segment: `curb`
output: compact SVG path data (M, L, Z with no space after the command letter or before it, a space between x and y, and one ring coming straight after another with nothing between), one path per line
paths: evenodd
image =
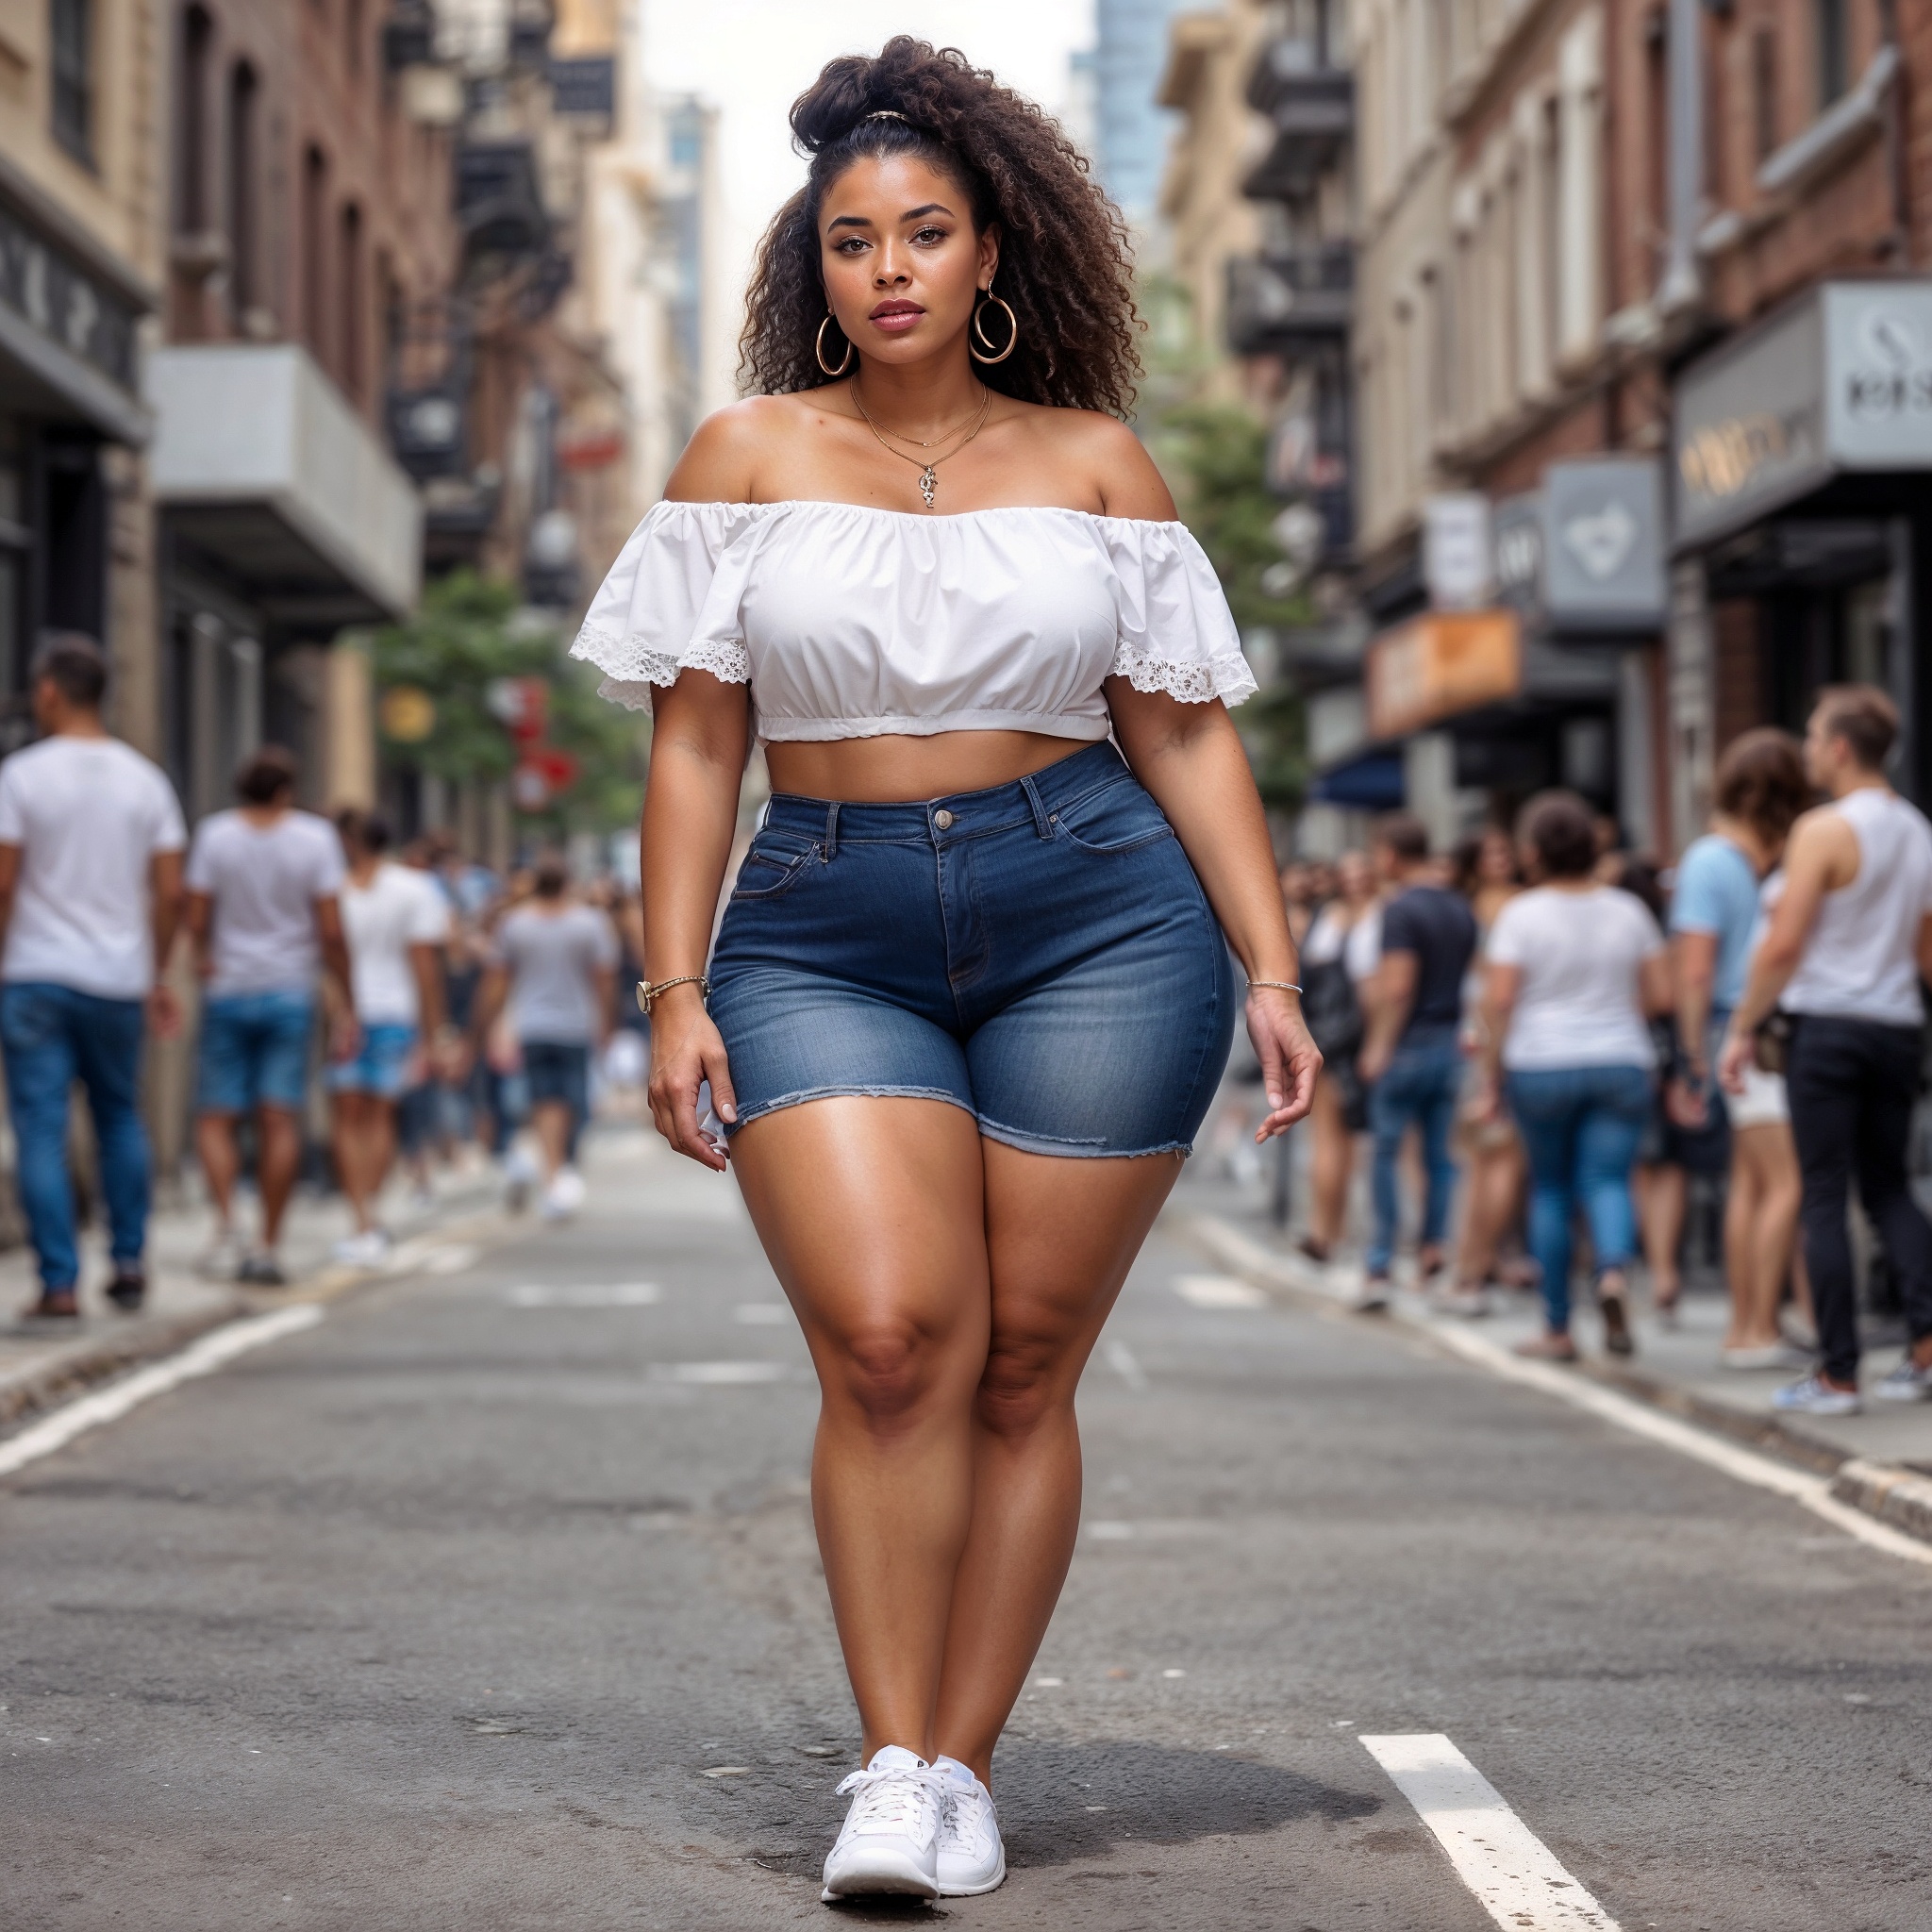
M1571 1372L1776 1460L1829 1479L1831 1497L1913 1539L1932 1544L1932 1478L1907 1466L1857 1457L1774 1418L1745 1413L1650 1376L1613 1366L1584 1360ZM1357 1317L1347 1303L1311 1279L1309 1271L1292 1257L1274 1252L1217 1215L1194 1213L1176 1217L1178 1229L1232 1272L1286 1303L1320 1313L1403 1330L1441 1342L1444 1324L1396 1308Z
M84 1341L77 1338L72 1351L0 1387L0 1432L11 1433L16 1426L135 1368L174 1354L209 1333L234 1322L289 1307L332 1303L362 1288L379 1286L422 1271L431 1251L465 1240L501 1240L515 1231L519 1220L493 1207L477 1210L472 1203L470 1212L417 1230L401 1241L382 1270L365 1270L329 1261L285 1291L265 1291L254 1296L238 1293L226 1303L130 1332L108 1332Z

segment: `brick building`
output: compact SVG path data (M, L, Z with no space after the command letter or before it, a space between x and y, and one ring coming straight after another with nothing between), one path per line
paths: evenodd
M225 803L234 764L265 736L297 748L312 804L373 796L373 747L363 660L334 644L343 627L402 613L413 604L422 573L421 503L385 436L385 397L401 317L448 290L459 249L449 182L460 91L441 85L427 42L363 0L299 0L271 8L229 0L195 0L169 10L165 339L150 359L147 383L158 422L152 471L159 511L162 752L192 816Z

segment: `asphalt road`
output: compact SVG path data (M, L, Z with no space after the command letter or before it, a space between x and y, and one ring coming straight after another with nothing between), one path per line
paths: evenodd
M816 1399L804 1353L728 1187L633 1144L609 1150L585 1218L490 1248L460 1273L389 1283L332 1307L322 1324L157 1400L0 1483L0 1924L29 1928L745 1927L908 1917L908 1911L819 1906L816 1880L858 1741L810 1537L804 1474ZM1478 1932L1492 1922L1358 1739L1366 1733L1446 1733L1624 1931L1859 1932L1932 1924L1932 1572L1862 1546L1785 1502L1359 1321L1190 1304L1174 1284L1209 1264L1157 1237L1083 1388L1089 1523L1067 1592L996 1769L1014 1876L1001 1893L909 1914L984 1928L1282 1927L1287 1932Z

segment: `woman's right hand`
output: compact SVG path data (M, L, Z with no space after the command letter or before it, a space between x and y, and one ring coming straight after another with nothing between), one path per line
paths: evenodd
M652 1072L648 1089L649 1105L657 1128L673 1148L716 1172L726 1172L727 1157L724 1141L701 1130L697 1111L699 1089L708 1080L713 1108L722 1122L732 1124L738 1118L723 1039L703 1005L698 987L677 987L655 1002L652 1019Z

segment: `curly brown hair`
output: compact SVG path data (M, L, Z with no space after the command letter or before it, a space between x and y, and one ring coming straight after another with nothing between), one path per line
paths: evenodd
M1801 744L1789 734L1770 726L1747 731L1730 742L1720 760L1715 776L1714 803L1718 810L1751 826L1771 845L1782 844L1797 817L1810 806L1813 791L1805 772Z
M891 40L876 58L844 57L830 61L790 111L795 143L812 158L807 183L779 211L763 239L747 296L747 322L741 340L741 374L748 391L790 394L827 384L813 347L825 308L818 224L824 194L856 160L914 156L958 184L968 198L976 233L997 223L1002 236L995 289L1018 316L1018 345L1008 359L977 371L987 386L1024 402L1128 414L1139 369L1127 226L1064 133L1039 108L970 63L962 53L902 35ZM1003 342L1003 319L995 309L985 321L991 340ZM827 356L842 356L843 340L835 327L827 336Z

